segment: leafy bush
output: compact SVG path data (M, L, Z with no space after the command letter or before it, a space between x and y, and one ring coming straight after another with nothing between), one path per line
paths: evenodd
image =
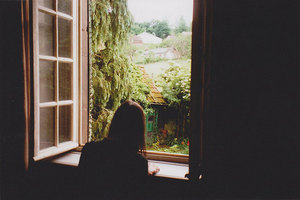
M173 48L179 53L182 58L185 58L190 59L191 57L191 35L187 35L179 34L175 36L175 38L168 39L164 40L163 41L160 45L161 48Z
M166 69L163 73L158 76L158 78L155 83L157 86L162 88L162 94L169 104L169 106L177 108L184 106L189 106L190 100L190 93L191 71L191 62L192 61L188 60L184 64L180 64L174 61L170 62L169 63L170 67Z
M158 57L160 56L155 56L154 53L150 52L145 58L144 56L144 62L141 64L146 64L158 62L167 60L166 58Z
M189 134L189 126L190 122L189 118L190 114L190 92L191 70L191 61L187 60L184 64L180 64L174 61L169 63L170 67L166 69L163 73L159 75L155 83L158 87L162 89L162 94L164 98L167 102L169 107L174 109L177 113L177 119L176 123L178 127L176 131L177 138L180 134L185 135Z
M152 144L152 145L147 147L148 150L160 151L161 152L178 153L185 154L189 154L189 139L187 138L183 138L179 139L175 137L174 137L172 141L172 145L167 145L160 143L160 140L156 140L158 141Z

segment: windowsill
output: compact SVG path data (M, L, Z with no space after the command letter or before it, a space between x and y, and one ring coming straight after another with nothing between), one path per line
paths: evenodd
M161 161L153 160L148 160L149 164L149 168L154 165L160 168L160 171L154 176L159 177L169 178L173 179L188 180L185 176L188 172L188 164ZM51 159L49 159L50 162L56 164L77 167L79 163L81 152L76 151L72 151L61 155L59 155Z
M146 153L146 157L150 162L150 160L157 161L162 161L178 164L176 163L188 164L189 162L189 155L174 153L163 152L153 151L147 150ZM80 146L75 149L75 150L79 152L82 150L83 146Z

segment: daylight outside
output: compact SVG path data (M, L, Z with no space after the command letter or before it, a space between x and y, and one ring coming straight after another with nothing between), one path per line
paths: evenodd
M145 0L133 0L101 1L93 0L90 5L91 51L91 59L90 118L90 140L100 140L107 136L109 126L114 112L123 101L131 99L139 103L144 109L146 117L146 130L145 137L147 150L163 152L185 154L189 154L190 116L190 92L191 70L191 43L192 33L191 29L192 19L192 0L155 0L151 1Z

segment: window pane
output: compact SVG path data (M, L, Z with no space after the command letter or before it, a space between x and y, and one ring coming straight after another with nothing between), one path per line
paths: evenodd
M59 57L66 57L71 58L72 52L72 21L60 18L58 20L58 49Z
M130 31L133 33L129 40L127 54L136 69L136 73L141 73L144 80L134 83L141 84L145 84L150 90L148 94L142 91L134 95L145 95L149 104L145 110L146 118L146 149L163 152L184 154L189 155L189 137L191 136L190 113L190 105L191 100L190 95L191 65L192 37L193 0L185 0L168 3L164 4L154 7L150 7L145 4L136 5L135 0L128 0L128 8L135 19L140 18L137 14L145 12L153 13L135 22ZM166 15L165 20L152 20L157 18L158 9L164 10ZM157 27L151 33L145 32L148 26ZM180 12L173 12L180 7ZM104 56L103 60L107 59ZM138 101L142 101L137 98Z
M53 56L55 47L54 26L55 17L51 15L40 12L39 13L39 54L42 55Z
M58 11L69 15L72 15L72 0L58 0Z
M54 7L54 1L52 0L40 0L38 1L39 5L55 10L54 9L55 5Z
M53 107L49 108L41 108L40 111L40 149L44 149L55 145L55 108Z
M59 107L59 143L65 142L67 141L71 141L72 139L72 131L71 133L72 129L72 109L71 105L67 105L69 106L63 106Z
M39 69L40 95L40 100L41 104L43 102L55 101L55 62L51 61L46 61L40 60L39 65Z
M71 100L72 98L72 64L70 63L59 63L59 100Z

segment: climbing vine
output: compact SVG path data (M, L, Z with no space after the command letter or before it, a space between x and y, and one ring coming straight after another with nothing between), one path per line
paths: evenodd
M114 112L124 100L131 99L137 101L145 107L148 104L146 96L150 91L148 86L143 82L141 72L138 67L132 64L125 51L124 48L128 42L128 38L133 22L133 18L127 7L127 0L90 0L90 77L91 84L90 91L90 140L100 140L107 136L108 131Z

